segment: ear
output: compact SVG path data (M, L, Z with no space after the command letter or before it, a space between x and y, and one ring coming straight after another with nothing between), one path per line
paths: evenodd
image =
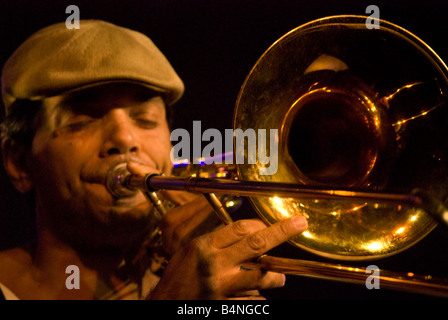
M26 148L16 143L12 140L8 138L2 139L2 155L4 167L11 181L16 188L19 192L24 193L31 191L33 188L33 183L28 169L26 160L27 154Z

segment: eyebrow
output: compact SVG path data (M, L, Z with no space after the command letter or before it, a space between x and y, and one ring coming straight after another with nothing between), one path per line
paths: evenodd
M72 93L65 96L57 103L57 108L73 114L84 114L95 118L99 118L103 116L105 109L97 106L103 106L104 104L103 98L108 93L101 92L99 93L94 90L86 90L86 92ZM144 103L152 99L160 98L162 102L164 111L166 109L164 102L163 97L156 93L148 90L135 90L129 97L135 101ZM149 108L154 109L156 106L152 104L143 106L144 105L137 104L132 108L137 108L141 110ZM111 106L114 107L119 107L119 103L117 106Z

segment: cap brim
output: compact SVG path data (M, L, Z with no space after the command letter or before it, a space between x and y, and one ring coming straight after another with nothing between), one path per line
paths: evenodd
M169 91L151 84L141 81L129 79L112 79L110 80L103 80L86 84L66 90L61 90L57 92L54 92L51 96L55 96L68 94L77 92L101 86L113 84L130 84L138 86L144 87L160 95L166 100L169 93ZM34 97L29 100L39 100L50 97L50 96L42 96L40 97ZM170 105L174 102L166 101L167 105Z

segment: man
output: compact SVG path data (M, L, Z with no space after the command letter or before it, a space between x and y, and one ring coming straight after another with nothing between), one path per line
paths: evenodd
M258 220L243 220L198 236L198 228L211 218L212 210L202 196L179 192L164 192L164 196L178 206L165 215L159 225L162 231L164 249L171 255L160 281L150 272L145 248L148 236L154 227L153 208L141 192L129 197L114 198L104 185L109 169L124 161L132 173L141 174L152 172L170 175L170 134L167 116L169 109L182 96L184 85L167 60L150 39L139 33L104 21L81 21L81 29L67 29L63 23L50 26L35 33L17 49L4 66L2 77L2 95L6 111L2 139L3 164L14 185L21 193L34 193L37 226L36 241L26 246L8 249L0 253L0 282L7 296L22 299L203 299L260 298L258 290L281 286L284 282L284 275L258 270L242 270L241 266L306 229L306 221L300 216L267 227ZM80 285L73 288L68 281L69 275L66 271L68 266L76 268Z

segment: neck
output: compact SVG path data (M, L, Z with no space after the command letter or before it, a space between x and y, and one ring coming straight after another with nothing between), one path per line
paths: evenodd
M54 299L88 299L117 298L138 298L139 290L134 290L134 295L123 296L123 291L129 290L131 283L133 288L141 289L141 283L145 283L144 291L152 287L146 285L148 280L146 271L148 266L145 260L148 256L144 254L139 255L142 259L135 263L135 258L142 245L141 241L128 242L127 245L123 245L123 241L107 242L107 234L100 234L94 231L99 229L81 224L76 230L86 230L81 234L71 234L74 225L79 226L74 222L61 221L57 224L53 224L46 220L47 216L45 210L39 210L42 208L37 200L36 210L37 214L37 228L38 232L36 245L30 253L27 282L34 290L22 290L22 297L17 293L19 297L37 299L29 296L36 294L43 298Z

